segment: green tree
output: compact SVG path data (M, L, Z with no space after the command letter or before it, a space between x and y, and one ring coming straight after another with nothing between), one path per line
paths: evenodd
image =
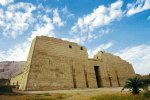
M126 82L125 86L123 87L122 91L125 89L130 89L133 95L134 94L139 94L140 90L141 89L145 90L146 88L146 84L139 78L135 77L133 78L129 78Z

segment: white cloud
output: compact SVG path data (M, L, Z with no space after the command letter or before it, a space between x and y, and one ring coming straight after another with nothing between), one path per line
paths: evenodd
M108 34L110 31L110 29L108 27L107 29L103 29L98 32L100 33L99 37L101 37Z
M0 5L5 6L15 1L13 0L0 0Z
M91 42L94 38L95 39L99 37L103 37L102 36L101 34L97 35L90 33L86 34L75 34L70 38L62 38L63 40L67 40L68 41L77 43L82 45L86 42L85 41Z
M150 16L149 16L147 20L150 20Z
M127 15L128 16L130 16L143 11L146 10L150 9L150 0L137 0L136 3L131 3L126 6L128 6Z
M2 29L2 34L7 37L11 37L15 38L19 35L23 34L29 27L31 25L34 23L35 19L33 16L32 11L35 10L36 7L33 5L29 3L16 3L18 4L13 4L8 6L7 10L2 10L1 8L1 12L2 12L0 16L0 29ZM25 10L25 12L19 11L21 10Z
M103 6L105 5L101 5L97 8L93 10L93 12L87 15L85 15L82 17L78 18L78 21L74 24L76 25L72 26L70 32L73 36L74 41L76 39L80 40L79 41L81 45L82 44L86 41L93 41L91 40L104 36L102 35L106 35L105 33L100 31L99 33L100 34L93 32L97 29L105 25L107 25L115 20L118 20L122 17L123 13L121 9L122 5L123 5L123 1L117 0L117 1L113 3L108 7ZM106 33L108 33L107 31Z
M149 74L150 72L150 52L149 54L150 50L150 45L148 45L142 44L144 45L139 45L134 47L126 48L122 50L121 50L117 53L114 54L117 55L124 59L128 61L132 64L134 68L136 73L143 74Z
M108 28L105 29L103 29L99 30L98 34L97 35L95 34L90 33L86 34L82 33L84 34L73 34L75 35L71 37L73 38L62 38L63 40L67 40L68 41L77 43L83 45L85 42L86 41L90 42L94 39L100 38L99 39L103 36L108 34L111 30Z
M103 5L100 5L98 8L94 9L92 13L88 14L78 18L77 22L71 27L70 32L72 35L72 40L79 40L77 41L81 43L79 44L83 44L86 41L90 41L94 39L102 37L104 35L108 34L109 32L104 33L100 30L98 35L97 32L101 27L102 27L109 24L114 21L119 20L123 17L127 15L128 16L145 10L150 9L150 0L137 0L137 2L136 3L128 4L128 10L126 11L122 11L123 1L121 0L117 0L117 1L113 3L109 6L107 7Z
M89 57L91 58L97 53L99 52L97 51L101 51L106 50L111 47L112 47L113 43L112 41L104 44L99 45L99 46L92 50L88 50Z
M14 48L9 49L6 51L0 51L0 61L26 61L31 43L32 39L38 36L44 35L45 36L55 36L54 30L58 25L59 27L64 25L61 18L60 17L57 9L41 8L39 6L39 8L32 4L28 3L24 3L20 2L20 3L8 5L5 9L0 8L0 29L2 30L2 34L7 37L11 37L16 38L18 35L25 34L27 30L29 36L26 42L15 45ZM48 16L50 15L48 14L52 14L54 15L52 18ZM37 14L36 15L32 12L34 11L38 13ZM38 12L43 12L41 13ZM51 11L52 10L54 11Z
M54 31L53 33L54 27L54 25L60 27L64 25L63 21L62 20L59 15L58 9L54 9L52 12L52 9L45 7L45 8L41 5L43 7L36 6L30 3L26 3L20 2L19 3L7 5L6 9L0 9L1 14L0 15L0 29L2 30L2 34L6 37L11 38L15 38L18 36L23 34L28 31L31 31L31 37L28 37L32 39L37 35L40 36L38 35L54 36ZM52 14L53 14L53 20L47 15ZM41 13L37 13L36 15L32 12L34 11L39 12L43 12Z
M53 23L56 24L56 25L62 27L60 26L64 26L64 24L61 19L58 12L58 9L54 9L56 10L53 10Z
M35 7L32 3L28 3L18 2L20 3L13 4L8 6L8 10L14 12L20 10L24 10L25 12L29 12L29 13L35 10L36 10L36 5Z
M47 36L51 36L51 37L55 35L53 31L54 31L54 27L51 20L48 16L45 15L41 17L40 16L41 22L36 25L34 29L34 31L32 31L31 36L32 37L28 38L29 41L33 41L31 40L33 39L37 36L43 36L41 35Z
M64 14L67 19L72 18L74 18L74 14L69 11L67 7L66 5L61 11L63 12L63 16Z
M30 48L30 44L32 43L28 42L24 42L24 43L16 45L13 49L9 49L8 51L0 51L0 61L26 61L28 53Z
M84 16L78 19L77 23L71 28L71 32L74 33L79 32L84 33L89 31L91 32L95 29L101 26L106 25L110 23L115 20L117 20L122 17L122 13L123 15L121 8L123 4L123 1L117 0L119 1L115 1L117 2L111 4L109 7L105 7L104 5L100 5L99 7L94 10L93 11L92 13Z
M99 39L103 36L108 34L110 34L108 33L113 31L108 28L105 29L100 29L97 34L90 33L90 31L87 35L86 33L80 34L70 34L73 35L72 38L63 38L63 39L68 41L77 43L82 45L86 42L84 41L90 42L94 39L100 38Z
M72 38L62 38L62 40L66 40L72 42L78 43L79 44L83 44L83 42L87 39L84 37L74 37Z
M42 15L44 16L37 16L40 18L37 18L41 20L37 23L36 24L33 31L30 32L32 32L31 35L26 42L19 44L15 45L14 48L10 49L6 51L0 51L0 61L26 61L28 54L32 39L36 37L37 36L42 36L40 35L49 36L54 36L54 31L53 33L54 27L51 20L47 15Z

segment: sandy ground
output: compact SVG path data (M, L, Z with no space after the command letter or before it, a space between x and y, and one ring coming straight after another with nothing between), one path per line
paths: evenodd
M67 90L60 90L46 91L27 91L24 93L29 94L47 94L45 93L50 94L63 94L72 95L66 99L64 100L91 100L89 99L93 96L107 94L112 94L121 93L121 91L122 87L116 87L114 88L105 88L91 89L81 89Z
M99 95L108 94L120 94L121 92L122 87L118 87L114 88L106 88L90 89L82 89L66 90L61 90L45 91L25 91L21 92L20 90L21 95L22 94L24 95L16 96L12 96L0 95L0 100L31 100L27 98L35 97L39 96L40 97L44 95L44 96L57 98L61 97L59 98L61 99L59 99L57 100L62 100L61 98L65 97L64 98L66 99L63 99L64 100L90 100L91 97ZM126 93L125 91L124 93Z
M73 93L82 93L80 94L84 93L82 94L88 93L86 94L93 92L100 93L101 94L105 94L105 92L120 92L122 88L123 87L118 87L106 88L107 87L103 88L91 89L79 89L65 90L59 90L45 91L26 91L22 93L29 94L40 94L51 93L49 94L56 93L61 93L59 94L66 93L64 94L68 93L66 94L70 93L72 94Z

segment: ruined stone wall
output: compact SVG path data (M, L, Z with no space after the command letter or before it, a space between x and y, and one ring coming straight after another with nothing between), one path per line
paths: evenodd
M24 67L23 74L22 72L20 76L23 76L18 78L17 77L19 76L14 77L14 81L16 79L18 82L19 80L19 89L22 90L26 90L27 80L29 76L27 75L29 75L30 67L33 55L35 44L36 39L37 38L33 39L30 49L26 63Z
M22 77L23 74L22 73L16 76L11 78L10 83L12 85L17 85L21 84L21 83L23 76Z
M18 81L20 90L53 90L57 89L59 90L63 89L84 88L110 87L111 86L123 86L125 82L129 77L133 77L135 74L132 65L118 57L108 53L104 52L99 52L95 55L93 59L88 59L88 56L86 48L75 43L62 40L54 38L51 38L43 36L37 36L32 42L32 43L28 57L23 73L11 79L11 83Z
M103 70L106 74L106 76L102 79L103 83L106 78L107 82L104 84L102 85L105 86L122 86L124 85L126 80L130 77L132 77L136 74L135 73L131 64L130 64L124 60L123 61L120 57L112 55L112 54L101 51L102 52L97 52L99 53L94 56L95 59L99 59L102 63L101 65L102 65L104 69Z
M87 65L87 61L88 55L86 49L86 48L78 46L76 43L69 42L60 40L61 39L50 38L42 36L40 37L36 37L35 42L33 47L32 45L30 52L27 63L25 67L24 78L22 83L20 89L27 90L42 90L61 89L81 88L86 88L85 80L84 67L85 66Z

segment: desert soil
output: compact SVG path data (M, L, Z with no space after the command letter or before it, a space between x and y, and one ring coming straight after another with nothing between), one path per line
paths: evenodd
M47 99L50 100L90 100L90 98L97 95L110 94L120 94L121 92L122 87L117 87L115 88L106 88L90 89L82 89L66 90L61 90L45 91L30 91L20 92L20 95L0 95L0 100L31 100L29 99L34 100L38 100L36 99L40 100L41 99L37 99L42 97L45 98L53 98L51 99ZM32 99L33 98L35 99Z

